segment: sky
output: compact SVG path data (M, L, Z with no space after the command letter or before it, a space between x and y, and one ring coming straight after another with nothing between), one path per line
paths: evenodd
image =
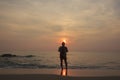
M0 51L13 50L31 50L52 51L57 51L58 48L61 44L62 40L66 39L66 46L68 46L69 50L72 51L120 51L120 4L120 0L0 0Z

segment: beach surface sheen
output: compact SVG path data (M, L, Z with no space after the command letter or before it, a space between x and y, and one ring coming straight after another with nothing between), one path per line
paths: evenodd
M100 70L82 70L72 69L68 70L68 76L60 76L60 69L0 69L0 80L120 80L120 71L114 70L110 71Z

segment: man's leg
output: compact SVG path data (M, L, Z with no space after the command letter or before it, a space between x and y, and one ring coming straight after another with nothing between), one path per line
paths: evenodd
M63 69L63 60L64 59L60 58L60 63L62 71Z
M65 57L64 61L65 61L66 70L67 70L68 64L67 63L67 59Z
M65 61L66 71L66 77L67 75L67 67L68 69L67 59L65 57Z
M61 75L62 77L63 69L63 61L60 57L60 61L61 71Z

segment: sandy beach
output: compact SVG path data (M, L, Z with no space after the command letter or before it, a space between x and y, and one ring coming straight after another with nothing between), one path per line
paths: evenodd
M102 71L98 70L100 71L96 70L80 70L72 69L74 70L70 69L68 72L68 76L60 76L60 70L56 69L0 69L0 80L120 80L120 71L104 71L104 70Z
M108 76L102 77L69 77L71 76L65 77L61 77L57 75L41 74L27 74L21 75L17 75L13 74L15 75L11 74L13 75L0 75L0 80L120 80L120 77L116 76L117 77L113 76L115 77L111 76L113 77L109 76L108 78Z

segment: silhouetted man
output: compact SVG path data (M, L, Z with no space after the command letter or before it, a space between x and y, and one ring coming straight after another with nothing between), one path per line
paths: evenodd
M68 50L69 49L65 46L65 42L62 42L62 46L60 46L58 50L60 53L60 63L62 71L63 69L63 60L64 60L66 68L67 71L67 55L66 57ZM66 74L67 74L67 73L66 72Z

